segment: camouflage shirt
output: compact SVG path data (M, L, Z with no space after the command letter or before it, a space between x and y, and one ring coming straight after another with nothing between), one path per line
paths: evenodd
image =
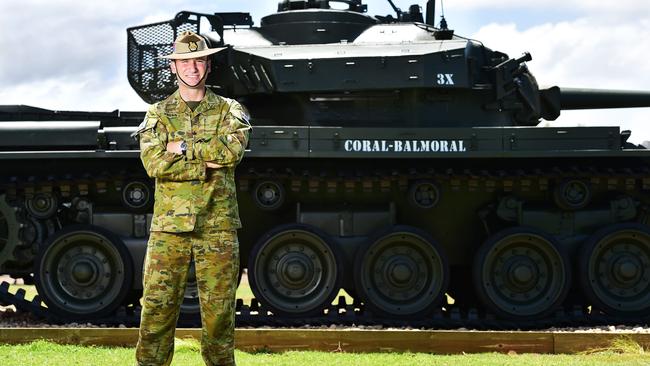
M148 175L155 179L155 200L151 231L176 232L187 232L205 228L224 230L236 229L241 227L238 210L234 174L235 167L242 159L248 140L250 126L248 113L244 107L234 100L222 97L206 88L206 95L193 112L182 99L178 90L165 100L151 106L137 132L140 138L141 159ZM166 151L166 143L182 140L187 143L186 154L177 154ZM215 162L225 167L217 169L206 169L206 161Z

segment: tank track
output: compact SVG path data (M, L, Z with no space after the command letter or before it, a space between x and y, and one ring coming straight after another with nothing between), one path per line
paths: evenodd
M632 319L609 316L604 314L590 314L587 310L577 307L559 310L551 317L539 320L513 321L498 319L492 314L480 312L477 308L464 309L452 306L441 309L425 319L409 320L402 320L382 318L365 311L362 305L356 303L347 304L344 297L340 297L337 304L330 306L323 314L311 317L308 324L301 318L290 318L276 316L264 310L254 298L250 304L244 304L240 298L236 303L236 327L274 327L278 328L307 326L314 327L347 326L351 327L358 326L390 328L441 329L455 329L459 328L501 330L519 329L523 330L556 327L566 327L612 325L650 325L650 316ZM113 315L105 318L72 320L59 318L42 305L38 295L31 300L25 300L25 290L19 289L15 294L9 293L9 282L1 282L0 287L0 306L15 306L18 312L29 313L39 320L54 324L68 324L72 322L86 324L135 327L139 325L141 308L132 306L122 308ZM201 327L200 318L180 315L178 327Z
M418 168L396 169L373 169L362 172L345 170L331 171L316 169L305 170L279 169L256 169L252 167L238 173L238 184L241 191L248 191L252 182L261 179L273 179L287 181L287 189L297 192L305 189L312 193L331 193L341 189L352 192L360 189L364 192L388 192L395 188L403 192L408 190L409 181L421 179L444 180L455 190L465 189L469 191L484 190L491 192L501 190L506 193L516 190L527 190L535 186L541 190L547 190L550 181L567 177L588 179L593 183L606 185L608 190L619 191L650 190L650 166L643 165L632 167L607 167L585 166L546 167L523 169L426 169ZM502 320L480 308L463 308L451 305L437 311L426 319L408 320L390 319L379 317L364 309L362 304L347 304L344 298L339 298L338 304L330 306L323 314L311 317L306 325L305 318L280 317L265 311L255 299L245 305L241 299L237 300L236 324L240 327L301 327L307 325L314 327L327 326L355 326L442 329L469 328L474 329L537 329L550 327L589 326L620 324L634 325L650 323L650 315L629 319L598 313L591 314L586 307L577 306L561 309L548 318L537 320ZM66 175L59 177L11 177L8 181L0 182L0 186L8 197L14 198L18 196L31 197L35 192L57 190L65 197L88 195L91 191L97 194L105 193L110 189L122 187L134 174L104 172L99 174ZM17 311L31 314L37 318L53 324L67 324L72 320L59 318L42 305L39 296L30 301L25 299L25 292L21 289L14 294L9 292L9 283L3 281L0 285L0 306L16 306ZM113 326L138 326L140 308L130 305L121 307L115 314L103 318L77 320L73 322ZM182 316L179 320L179 326L190 327L200 326L200 318Z

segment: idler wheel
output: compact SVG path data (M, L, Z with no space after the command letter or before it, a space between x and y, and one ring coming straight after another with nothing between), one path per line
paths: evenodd
M427 233L413 227L405 226L396 226L371 237L356 255L354 269L354 274L356 291L364 303L373 313L396 318L414 318L430 313L442 302L449 280L448 262L441 248Z
M479 248L474 260L474 282L479 300L497 315L503 318L514 319L532 319L541 318L553 312L564 301L569 288L571 271L567 256L554 238L536 229L521 227L514 227L500 232L491 237Z
M592 235L582 247L579 259L580 283L585 294L593 306L610 315L632 318L640 316L647 316L650 311L650 227L637 223L628 223L624 224L615 224L604 228Z
M262 305L274 313L289 316L301 316L319 314L330 304L339 291L342 278L343 265L336 247L330 241L328 235L313 227L306 225L293 224L278 227L263 236L252 249L249 259L248 274L252 292Z
M99 318L110 315L125 301L127 295L131 292L133 277L133 263L127 248L117 236L102 228L89 225L75 225L63 229L50 238L42 248L35 262L35 282L38 293L46 304L51 312L64 319L88 319Z

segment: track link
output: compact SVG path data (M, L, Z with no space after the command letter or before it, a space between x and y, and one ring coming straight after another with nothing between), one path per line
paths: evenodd
M485 330L529 330L556 327L598 326L603 325L650 325L650 316L632 319L609 316L601 313L590 314L586 309L575 308L558 310L552 317L540 320L512 321L497 318L492 314L479 312L476 308L464 309L452 306L440 309L424 319L399 320L379 317L365 310L362 304L347 304L344 297L340 297L337 304L330 306L322 315L310 317L308 324L304 318L279 317L263 309L254 298L247 306L241 299L237 299L236 314L236 327L253 327L294 328L308 326L316 328L320 327L343 326L353 327L358 326L390 328L443 329L454 329L463 328ZM25 299L25 291L20 289L14 294L9 292L9 282L1 282L0 287L0 303L4 306L14 305L19 312L29 313L37 318L52 324L78 323L111 326L118 326L122 325L134 327L139 325L140 317L140 307L123 307L111 316L101 318L81 319L61 319L50 312L41 303L40 297L36 296L31 301ZM201 327L199 316L186 316L182 314L178 321L178 327Z

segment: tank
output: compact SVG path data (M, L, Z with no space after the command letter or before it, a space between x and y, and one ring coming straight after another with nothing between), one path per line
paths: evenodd
M541 127L542 122L556 119L564 109L650 107L650 92L553 87L541 89L527 67L531 54L513 58L450 30L444 20L435 27L434 0L403 12L392 3L396 16L371 17L362 1L280 1L277 12L264 17L256 28L249 13L202 14L183 11L169 21L128 28L128 82L146 103L158 102L177 89L166 60L156 58L171 52L174 37L183 30L199 31L214 46L228 49L213 56L208 86L220 95L237 99L250 109L254 126L246 155L236 172L240 213L244 227L239 231L241 256L255 300L249 304L238 301L238 324L318 324L328 323L500 327L609 322L641 322L650 320L650 151L627 141L631 133L617 127ZM143 117L143 112L58 112L23 106L0 106L0 157L3 167L0 195L0 273L35 281L40 297L29 303L0 285L0 300L55 321L137 322L143 262L152 210L153 186L139 162L138 142L129 136ZM183 308L184 319L197 319L196 285L191 275ZM333 301L342 289L354 300ZM333 2L344 4L345 10L330 7Z

